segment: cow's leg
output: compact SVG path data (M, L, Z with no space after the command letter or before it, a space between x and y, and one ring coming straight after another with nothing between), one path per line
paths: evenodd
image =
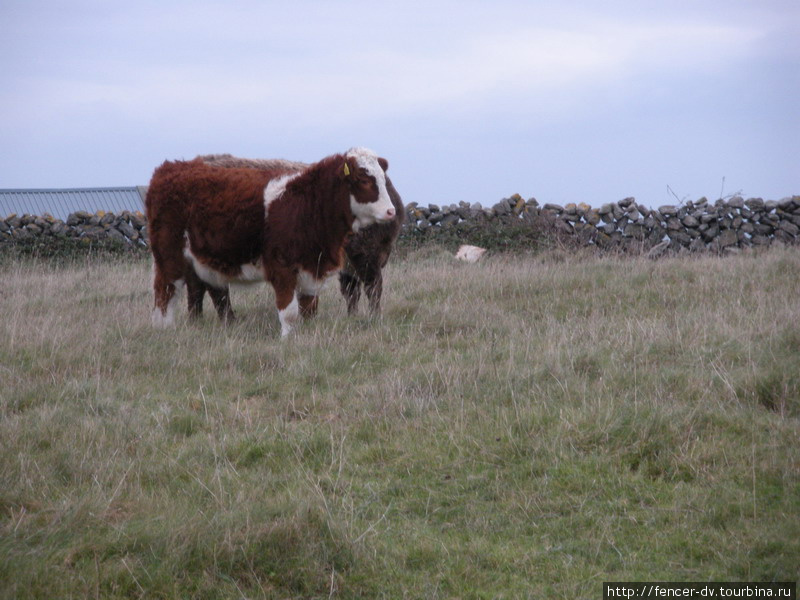
M305 319L311 318L315 316L318 308L318 296L314 295L300 294L298 297L300 315Z
M157 275L154 279L155 303L152 319L154 326L166 328L174 325L174 311L177 298L177 292L183 284L182 280L178 278L171 281L166 277L162 275Z
M230 304L229 293L229 287L218 288L207 283L200 279L195 270L191 264L187 264L186 275L187 295L189 314L190 318L194 320L198 319L202 315L204 295L207 291L211 298L220 320L226 323L233 321L234 315Z
M297 283L297 274L288 270L276 269L267 278L274 288L280 324L281 324L281 337L285 338L289 335L299 319L300 315L299 304L296 291Z
M382 294L382 269L378 266L374 264L374 268L367 269L364 274L364 287L369 303L370 314L374 316L380 314L380 305Z
M229 323L236 319L230 303L230 290L229 286L222 288L217 288L213 286L207 286L207 290L210 296L221 321Z
M151 242L154 259L153 272L154 306L152 321L156 327L171 327L174 323L174 308L177 300L176 293L183 284L186 265L182 252L182 236L152 235Z
M353 264L356 276L363 285L369 304L369 310L371 315L377 315L380 311L380 304L382 293L382 272L381 265L386 263L386 258L379 254L374 254L370 256L362 256L358 261L354 261Z
M192 265L187 264L185 277L187 289L188 312L190 319L197 320L202 314L204 295L205 297L206 286L196 273Z
M353 315L357 313L361 290L361 283L358 277L349 271L342 271L339 275L341 293L345 298L347 302L348 315Z

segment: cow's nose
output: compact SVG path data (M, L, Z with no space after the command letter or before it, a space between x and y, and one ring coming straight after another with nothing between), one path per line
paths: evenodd
M395 208L393 207L392 207L388 209L387 210L385 214L385 219L387 220L391 219L395 216L396 212Z

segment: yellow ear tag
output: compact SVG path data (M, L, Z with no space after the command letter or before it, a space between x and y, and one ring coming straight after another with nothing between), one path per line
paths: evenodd
M350 174L350 170L348 165L347 162L345 162L344 167L344 174L345 176L349 176Z

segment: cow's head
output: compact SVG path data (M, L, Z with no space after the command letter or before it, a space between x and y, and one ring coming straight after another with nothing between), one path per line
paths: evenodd
M396 210L391 201L387 190L385 172L388 168L388 163L385 158L380 158L373 151L363 148L354 148L347 152L342 170L342 175L348 182L350 189L350 206L355 219L353 226L354 230L376 223L391 221L396 216Z

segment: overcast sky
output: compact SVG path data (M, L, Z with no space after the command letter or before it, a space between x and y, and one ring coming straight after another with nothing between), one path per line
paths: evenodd
M546 202L586 202L594 206L630 196L649 206L737 193L775 199L800 193L800 4L799 0L709 0L403 1L395 2L144 0L121 2L105 0L3 0L0 4L0 74L0 188L125 186L147 184L154 168L166 159L190 158L206 152L312 161L354 146L369 146L389 160L392 179L406 202L447 204L463 200L488 205L514 193Z

